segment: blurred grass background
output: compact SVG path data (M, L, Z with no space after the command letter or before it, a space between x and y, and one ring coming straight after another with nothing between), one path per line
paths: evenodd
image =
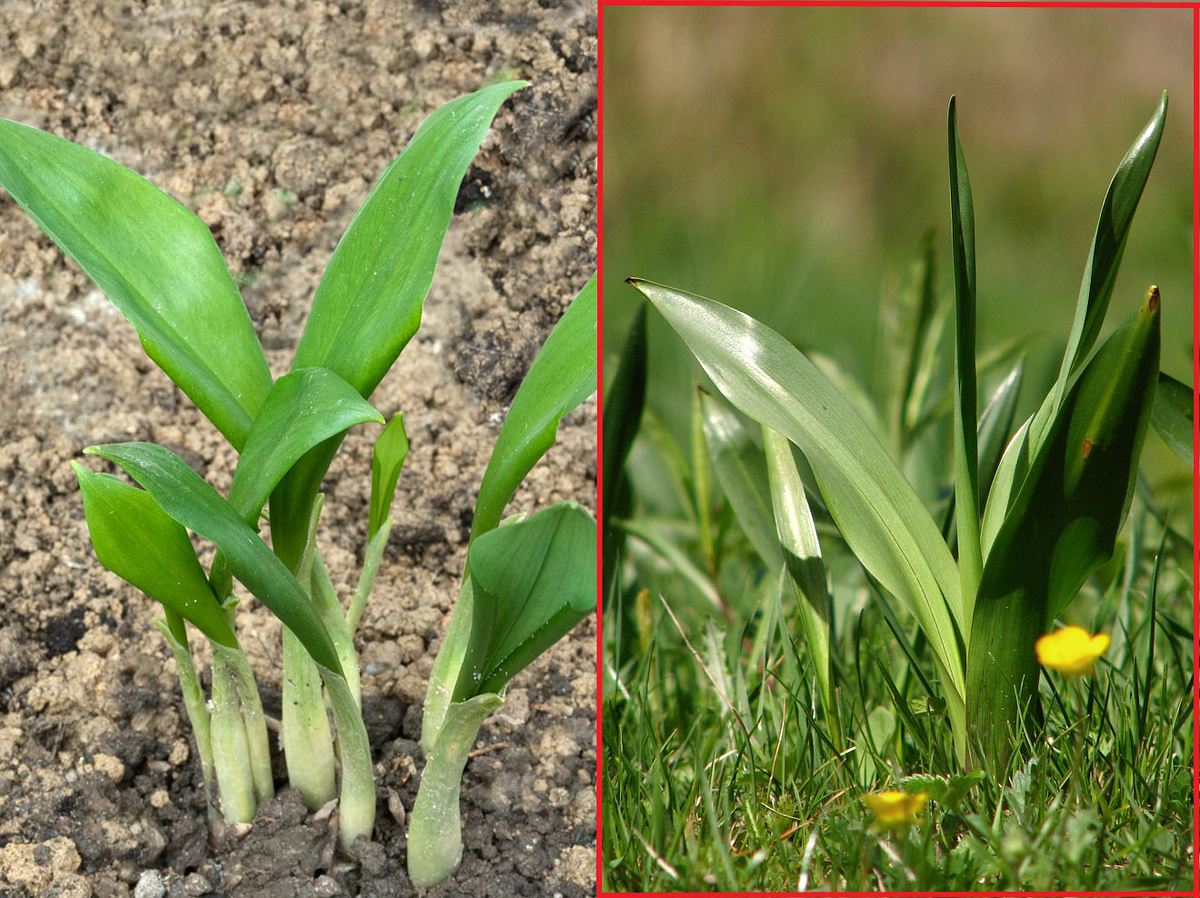
M604 12L604 353L611 362L636 307L636 294L621 281L632 274L712 297L766 321L799 345L831 355L866 385L875 375L880 308L920 249L923 234L934 230L941 292L950 292L945 113L948 97L957 93L961 134L972 180L976 218L980 351L1007 338L1031 335L1024 415L1032 410L1035 385L1058 369L1099 207L1113 170L1167 88L1171 98L1165 135L1127 247L1109 315L1109 328L1139 302L1147 283L1158 283L1164 300L1163 370L1192 383L1192 27L1190 10L691 8L605 8ZM698 369L663 323L651 315L649 406L682 443L687 430L688 391ZM1147 463L1160 474L1180 468L1158 440L1147 440Z

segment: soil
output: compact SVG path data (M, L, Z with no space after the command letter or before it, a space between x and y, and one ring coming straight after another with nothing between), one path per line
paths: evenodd
M330 816L312 815L285 789L246 831L209 834L193 745L167 646L152 625L158 607L98 566L92 554L70 462L90 443L149 439L177 450L219 489L229 487L234 451L141 351L129 324L6 197L0 203L0 894L23 896L402 896L414 893L404 871L404 816L415 798L421 760L417 742L424 687L461 574L474 494L506 406L539 344L595 266L595 8L589 4L450 2L76 3L6 0L0 20L0 113L88 145L145 174L208 222L238 281L275 373L285 371L320 271L371 183L432 108L495 77L521 76L533 83L507 103L465 181L420 331L373 398L385 416L403 409L413 445L392 507L396 526L359 633L365 710L377 760L379 815L374 838L355 863L336 855ZM431 895L592 895L595 881L595 623L591 618L514 680L506 704L486 722L463 782L464 860L454 877ZM365 536L372 432L349 436L328 477L320 545L343 596L356 580ZM563 422L559 442L529 478L509 510L527 510L570 497L591 505L595 492L595 398ZM269 711L278 714L279 625L248 600L238 620Z

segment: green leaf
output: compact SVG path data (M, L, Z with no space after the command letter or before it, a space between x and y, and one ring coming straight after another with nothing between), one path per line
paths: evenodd
M190 211L136 173L103 156L74 143L21 124L0 119L0 184L69 257L73 258L133 325L145 350L236 448L240 448L271 383L268 367L243 302L208 228Z
M562 316L539 351L516 393L492 452L480 486L471 532L472 539L490 530L498 524L508 501L533 466L554 443L560 419L596 390L597 281L594 274Z
M383 417L349 384L329 369L311 368L292 371L275 382L252 426L240 456L230 490L229 502L248 523L255 524L270 494L295 463L308 451L323 441L343 433L354 425L369 422L383 423Z
M616 516L628 513L632 504L631 490L625 472L625 463L640 427L645 402L647 355L646 320L647 307L643 302L639 308L623 345L614 376L604 393L601 499L603 534L603 598L608 603L618 560L624 548L624 534L612 524Z
M721 393L746 416L779 432L796 444L812 467L820 493L852 551L867 570L912 610L927 634L948 691L961 698L963 691L963 671L958 628L962 613L957 568L934 522L877 438L808 359L776 332L738 311L704 298L632 278L629 282L646 295L683 338ZM965 737L958 720L954 723L959 740Z
M700 397L703 430L714 472L739 524L757 553L772 572L777 572L785 562L773 513L767 468L762 449L754 441L748 428L722 401L703 392Z
M485 693L500 692L511 678L564 635L596 607L596 529L594 520L583 508L572 502L562 502L526 518L488 531L470 544L468 563L473 592L473 615L470 643L455 692L455 702Z
M374 444L372 462L372 479L370 505L368 539L372 539L382 526L389 514L400 472L408 454L409 444L402 414L397 413L386 425Z
M1086 358L1101 331L1134 215L1150 173L1162 135L1167 108L1167 95L1165 90L1155 113L1120 162L1106 193L1086 264L1069 339L1055 384L1030 422L1010 443L998 469L984 514L982 540L986 559L988 545L997 532L1027 473L1030 459L1037 454L1056 418L1072 377Z
M973 204L969 177L958 133L955 98L951 96L947 119L955 309L955 356L954 457L956 518L958 543L958 556L965 629L969 631L975 595L982 566L979 529L980 521L980 496L977 437L976 331L976 271Z
M167 515L215 544L225 557L237 578L295 634L315 661L340 676L342 672L333 644L304 590L286 567L238 512L180 458L165 447L147 443L132 442L89 447L85 452L105 458L119 466L145 489Z
M815 670L824 708L831 720L835 712L832 697L832 673L829 649L832 612L821 551L814 523L790 443L782 434L763 426L763 437L773 514L779 544L783 551L788 579L797 599L801 627Z
M968 717L994 767L1001 770L1011 748L1009 731L1019 731L1019 721L1036 713L1038 671L1033 644L1077 593L1089 575L1110 558L1135 486L1138 461L1153 402L1159 362L1160 322L1158 291L1152 287L1144 303L1103 343L1077 377L1000 530L985 563L971 635L967 680Z
M502 103L527 82L512 81L493 85L451 101L438 108L422 123L408 144L384 172L341 239L319 283L292 367L324 367L333 370L368 398L419 326L423 302L430 287L438 256L463 178Z
M1000 461L1003 449L1007 442L1014 422L1017 404L1023 379L1024 359L1018 361L995 389L980 418L977 435L979 480L981 495L986 497Z
M422 311L461 182L502 102L526 83L513 81L489 86L439 107L421 125L411 140L383 174L343 235L321 279L291 367L322 367L332 369L367 399L419 327ZM303 548L302 523L341 440L334 436L306 455L284 480L271 499L272 540L277 553L292 567Z
M1193 389L1160 371L1151 420L1155 430L1171 450L1180 460L1189 465L1193 464L1194 428Z
M231 647L237 647L237 641L216 598L210 588L185 529L163 511L151 495L109 475L93 472L77 462L72 462L72 468L79 482L87 524L97 558L103 566L162 604L168 611L168 621L179 621L170 612L188 620L213 641ZM186 636L181 625L175 629L175 638L186 647Z

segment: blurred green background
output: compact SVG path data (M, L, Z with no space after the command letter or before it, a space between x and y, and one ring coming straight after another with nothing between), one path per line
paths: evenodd
M633 274L715 298L760 318L806 349L818 349L870 387L876 374L881 302L894 293L927 232L934 230L940 292L950 295L945 114L949 96L957 93L960 130L973 185L978 263L980 351L1011 337L1030 336L1023 415L1031 411L1061 357L1099 207L1116 165L1168 88L1171 107L1158 157L1134 224L1109 314L1109 328L1136 306L1149 282L1161 286L1164 306L1163 370L1192 383L1192 30L1190 10L607 8L604 12L603 146L605 362L612 363L638 298L622 281ZM687 430L688 392L699 371L677 339L651 315L649 407L682 444ZM1157 439L1149 439L1147 463L1159 473L1181 469Z

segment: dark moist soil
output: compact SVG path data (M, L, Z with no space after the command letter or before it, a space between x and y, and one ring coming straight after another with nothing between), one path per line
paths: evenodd
M394 504L395 529L359 634L365 709L378 763L379 824L358 865L334 856L331 821L312 815L285 789L248 831L209 839L194 750L167 647L152 625L157 607L96 565L69 463L89 443L150 439L177 450L218 488L227 488L236 457L228 445L141 351L130 326L7 198L0 199L0 882L0 894L76 896L399 896L413 893L404 871L404 816L417 793L420 702L459 579L475 490L508 401L542 339L595 266L595 9L590 5L525 2L224 3L168 2L88 4L6 0L0 20L0 113L86 144L147 175L209 223L241 286L275 373L285 371L319 273L374 178L434 107L493 78L521 76L534 83L507 104L464 183L421 330L373 398L384 414L404 410L413 445ZM594 892L594 621L589 620L514 680L506 705L485 724L463 783L465 857L456 875L434 895L586 895ZM347 595L357 575L366 522L372 433L353 433L329 472L321 544L337 586ZM527 510L568 497L590 504L595 485L594 399L564 422L559 443L526 482L511 510ZM278 708L279 625L248 600L239 626L270 710Z

